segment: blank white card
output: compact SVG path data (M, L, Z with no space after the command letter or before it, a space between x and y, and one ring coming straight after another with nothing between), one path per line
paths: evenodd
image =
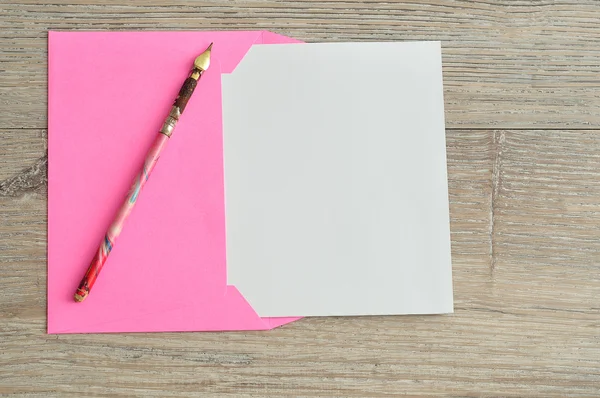
M417 314L451 313L453 302L441 53L440 42L410 42L406 43L347 43L254 45L232 74L222 76L228 284L235 286L261 317L299 316Z

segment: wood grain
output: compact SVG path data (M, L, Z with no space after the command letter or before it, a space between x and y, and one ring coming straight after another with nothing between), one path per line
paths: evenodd
M134 0L125 4L98 2L93 0L40 2L36 0L3 1L3 17L0 21L0 36L2 40L2 59L6 72L0 73L0 122L3 127L46 128L46 45L47 29L62 30L172 30L267 29L307 41L382 40L442 40L443 48L446 110L448 127L475 128L587 128L600 127L600 38L597 20L600 13L600 3L596 0L491 1L429 0L424 2L330 1L194 1Z
M32 0L0 2L0 207L0 396L55 397L77 394L91 397L258 396L299 396L378 397L408 395L495 396L600 396L600 97L600 23L600 3L594 0L381 2L371 1L174 1L154 0L123 3L90 0L41 2ZM46 147L46 41L48 28L99 30L268 29L309 41L442 39L443 43L452 244L456 313L448 316L308 318L270 332L58 335L46 335Z
M18 192L0 198L2 223L0 269L0 393L60 396L75 392L96 396L339 396L343 397L390 396L418 393L467 396L490 395L597 396L600 392L600 267L596 261L600 250L600 209L593 199L600 195L600 136L594 131L491 131L449 130L447 136L456 314L448 316L422 316L306 319L270 332L246 333L209 333L49 336L45 334L45 192ZM24 180L32 176L30 171L22 173ZM9 143L20 139L2 137Z

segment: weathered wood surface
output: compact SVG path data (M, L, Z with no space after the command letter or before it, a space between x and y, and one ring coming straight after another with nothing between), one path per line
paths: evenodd
M458 0L429 0L424 2L330 1L252 1L134 0L122 3L90 0L41 2L36 0L3 0L0 32L4 70L0 78L0 119L5 127L45 128L46 124L46 44L47 29L117 30L168 30L268 29L308 41L379 40L443 40L447 123L448 127L477 128L581 128L600 127L600 39L598 24L600 4L597 0L468 1Z
M0 395L49 397L69 395L139 397L202 396L321 396L364 397L408 395L600 396L600 73L600 1L433 1L424 2L264 1L134 1L123 4L90 0L73 2L0 1L0 200ZM46 290L46 77L47 33L47 29L268 29L309 41L443 39L447 137L456 314L448 316L426 316L305 319L268 333L180 333L47 336L45 332Z

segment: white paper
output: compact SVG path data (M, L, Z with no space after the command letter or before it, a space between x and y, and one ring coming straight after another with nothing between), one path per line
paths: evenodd
M254 45L232 74L223 76L224 155L226 210L228 282L237 288L261 317L450 313L453 307L441 51L439 42L411 42L407 43L349 43Z

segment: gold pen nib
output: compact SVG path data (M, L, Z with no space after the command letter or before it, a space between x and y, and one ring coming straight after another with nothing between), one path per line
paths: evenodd
M213 44L214 43L211 43L206 50L195 59L194 64L194 68L199 70L203 72L207 70L210 64L210 59L211 51Z

